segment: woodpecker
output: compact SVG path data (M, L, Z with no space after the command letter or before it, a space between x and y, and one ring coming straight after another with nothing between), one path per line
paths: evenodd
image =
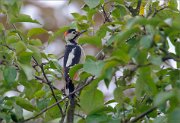
M64 35L66 42L64 57L63 65L64 69L64 76L66 83L66 89L68 89L69 93L73 92L74 90L74 85L71 78L70 79L69 72L70 68L75 65L79 63L83 63L85 58L85 54L82 47L76 42L77 38L83 33L86 31L79 32L74 29L70 29L64 33ZM70 98L74 98L74 94L70 96Z

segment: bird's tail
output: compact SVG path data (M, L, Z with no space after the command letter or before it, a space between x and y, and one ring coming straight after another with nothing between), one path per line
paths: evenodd
M66 91L67 89L66 93L67 91L69 92L65 94L69 94L68 95L74 91L74 85L71 78L70 77L68 73L69 73L69 71L67 68L64 73L66 84ZM72 94L68 97L70 98L70 103L72 103L74 102L71 102L71 99L73 99L75 94Z
M69 70L65 71L65 78L66 84L66 88L71 95L69 95L70 104L67 112L67 123L73 123L74 119L75 104L75 94L72 94L71 93L74 91L74 85L68 73Z

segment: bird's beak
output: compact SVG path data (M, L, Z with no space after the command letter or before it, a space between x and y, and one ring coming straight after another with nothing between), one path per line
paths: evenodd
M87 31L88 30L84 30L80 32L79 31L78 36L79 36Z

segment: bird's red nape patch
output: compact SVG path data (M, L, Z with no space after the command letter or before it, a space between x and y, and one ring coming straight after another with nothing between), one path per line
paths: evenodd
M66 32L68 31L64 32L64 37L67 36L68 32Z

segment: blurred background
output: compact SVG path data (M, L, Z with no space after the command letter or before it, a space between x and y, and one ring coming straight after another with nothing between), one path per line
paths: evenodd
M73 0L69 5L69 0L23 0L23 5L21 10L21 14L22 13L29 15L34 19L38 20L41 24L42 25L31 23L25 23L17 24L16 27L26 32L30 29L32 28L41 27L49 31L49 33L57 31L60 28L64 26L68 26L72 24L73 20L73 16L70 14L73 13L85 14L81 9L81 8L84 4L83 0ZM52 42L50 43L47 42L49 38L47 34L41 34L41 35L37 37L40 38L44 45L45 46L41 49L43 50L47 53L56 55L57 57L58 58L62 56L64 52L64 49L65 43L63 35L61 35ZM99 86L99 89L105 93L106 97L109 100L113 95L113 91L115 87L114 81L113 83L112 81L108 89L102 81ZM93 16L94 22L95 22L93 26L94 30L97 30L99 26L103 24L104 20L104 19L101 13L99 13L101 12L97 13ZM96 48L95 46L89 45L82 45L85 50L86 55L91 55L95 56L101 49ZM11 28L13 27L9 27L6 23L6 17L2 15L0 15L0 22L2 22L6 27L7 28ZM59 88L62 88L62 82L57 80L56 84L57 84ZM122 72L120 68L120 71L117 72L117 76L122 76ZM161 5L162 4L167 0L159 0ZM170 49L173 53L174 49L172 45ZM130 96L132 91L130 91L126 92L130 94L126 94ZM62 66L62 59L60 59L59 62ZM180 0L176 0L179 2L180 4ZM177 7L180 9L180 6Z

